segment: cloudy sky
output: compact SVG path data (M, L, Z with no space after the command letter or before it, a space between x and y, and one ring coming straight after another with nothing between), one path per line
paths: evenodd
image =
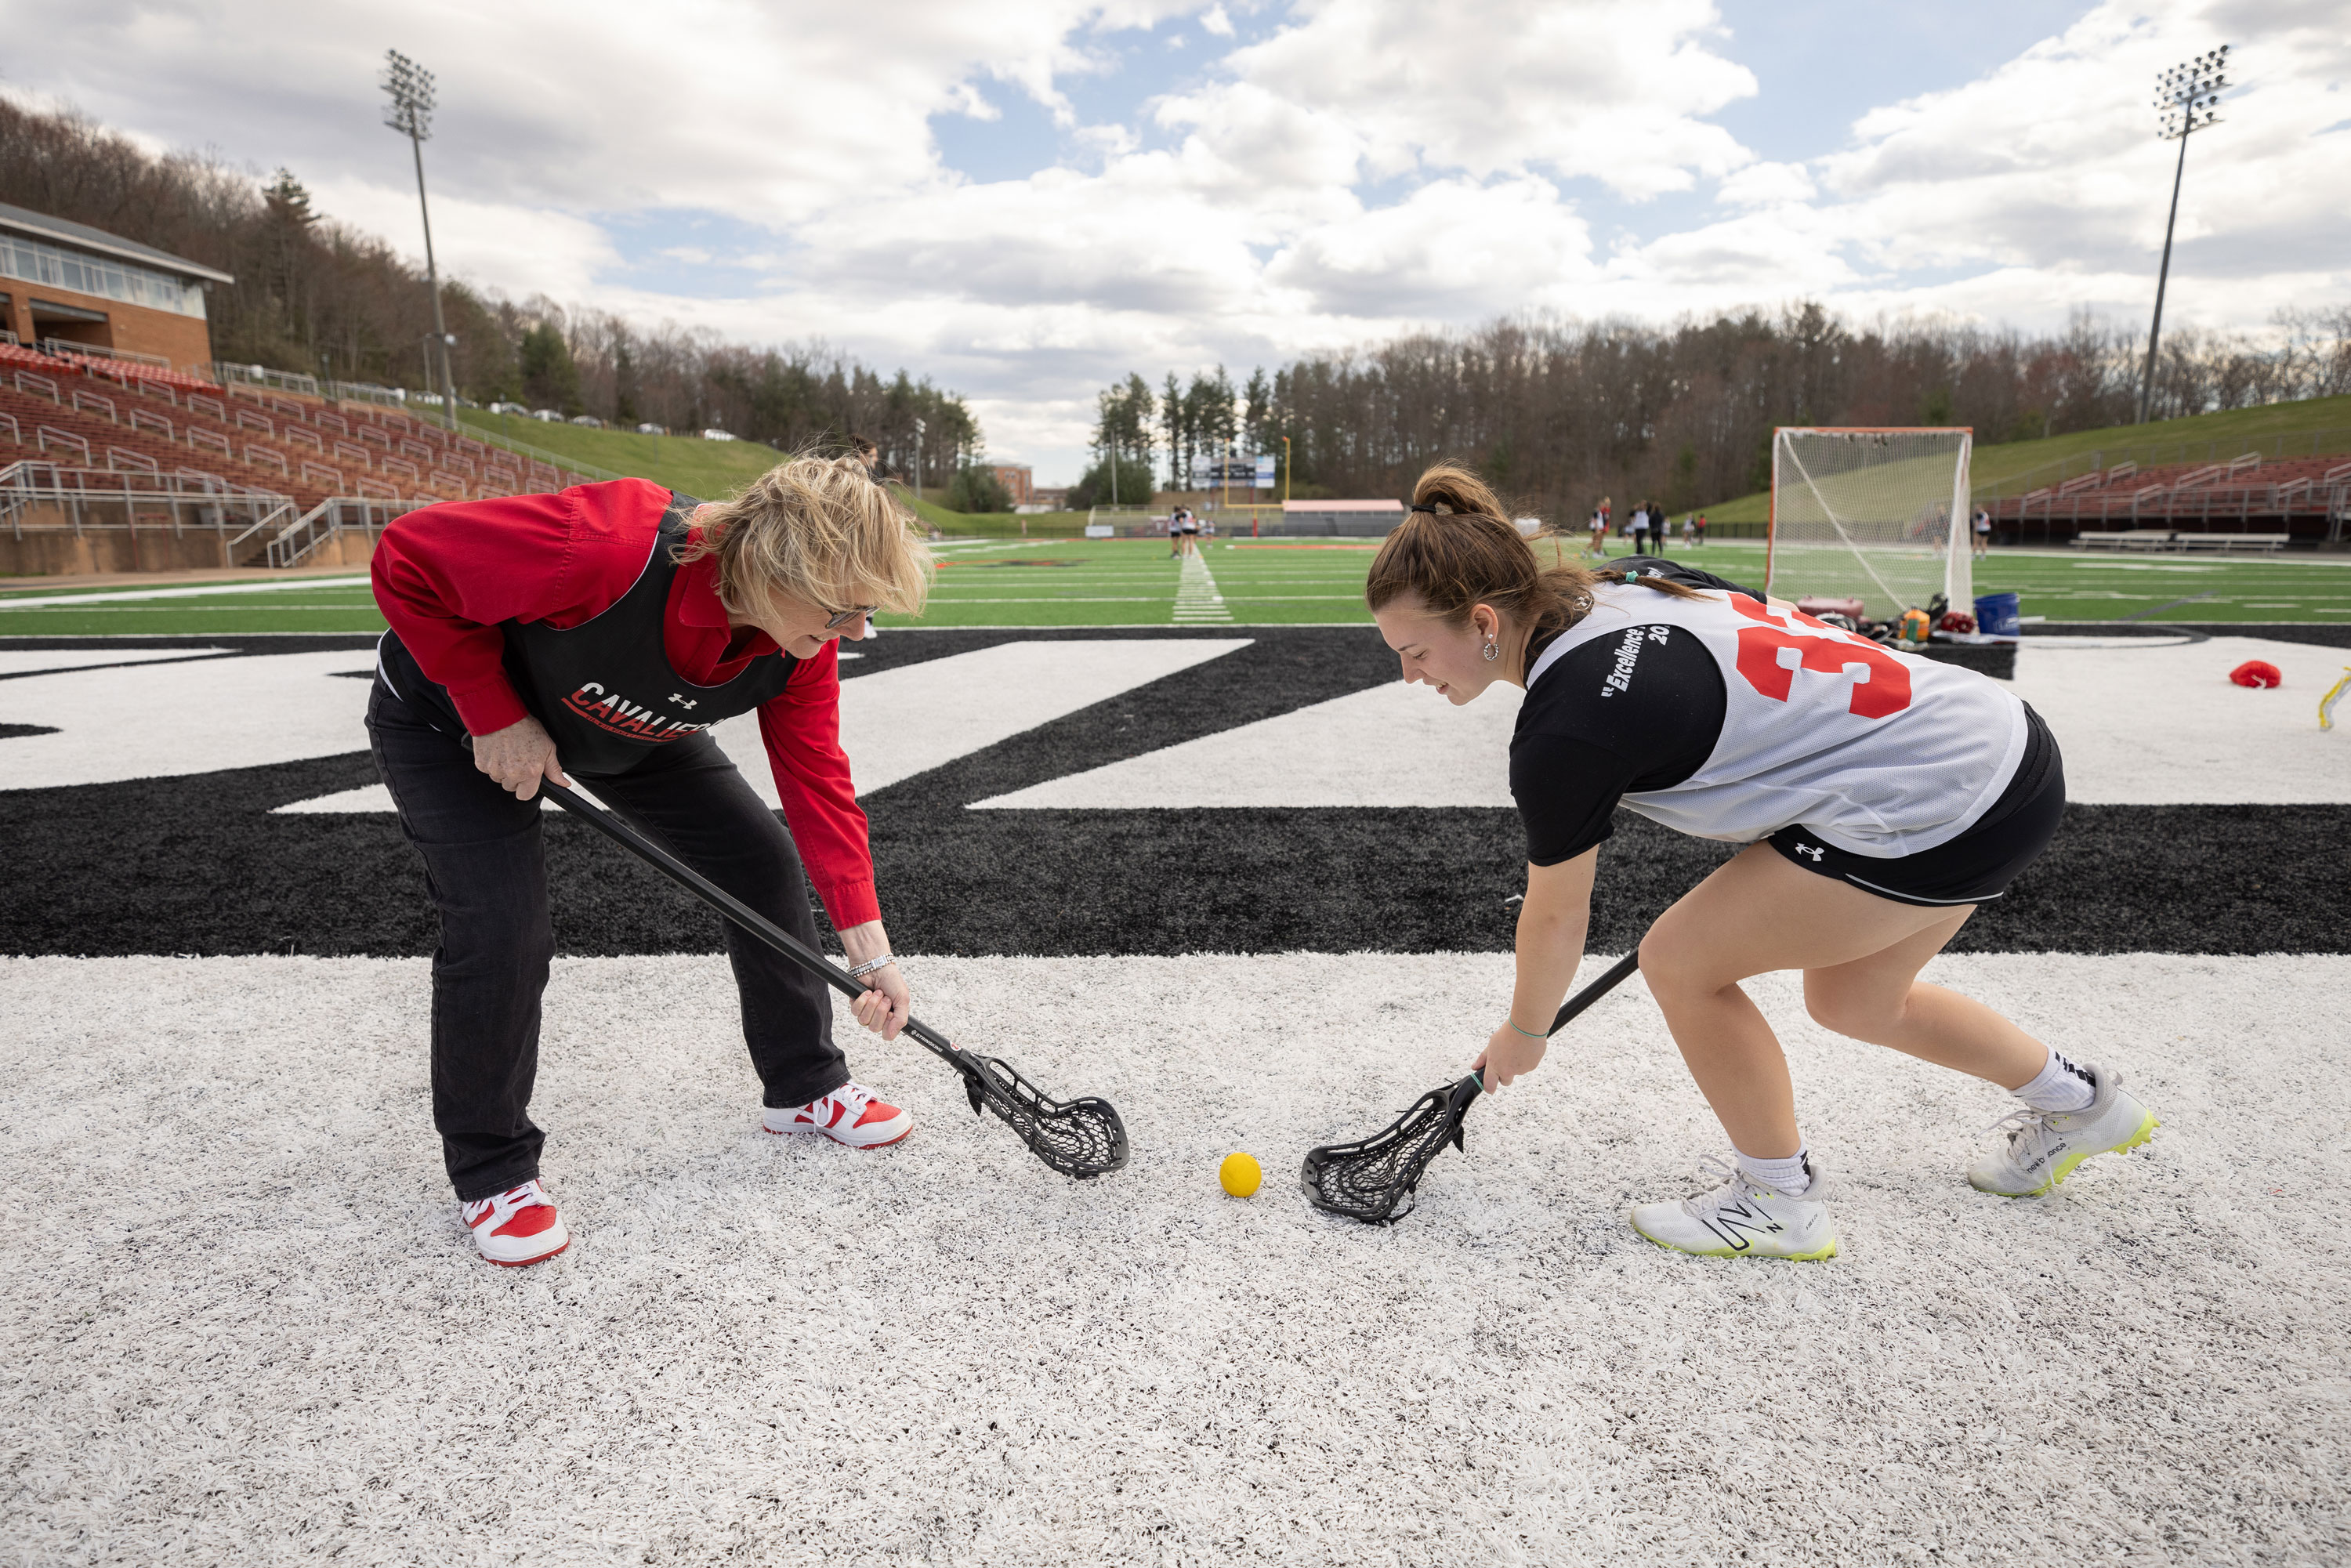
M2351 302L2351 38L2343 0L2151 0L2142 5L1981 0L1964 5L1824 0L885 0L866 6L728 0L513 0L493 6L434 0L0 0L13 49L0 88L81 109L157 145L207 145L259 171L289 165L330 214L421 249L407 148L379 122L381 57L396 47L438 73L440 109L426 155L443 267L519 298L538 293L765 341L820 338L889 370L903 364L970 397L998 459L1034 462L1041 483L1075 477L1096 389L1123 371L1275 364L1302 350L1520 311L1649 318L1813 296L1856 313L1936 311L2041 327L2084 305L2135 323L2149 306L2175 148L2155 140L2150 83L2159 69L2225 41L2235 47L2226 123L2193 142L2168 319L2259 329L2279 305Z

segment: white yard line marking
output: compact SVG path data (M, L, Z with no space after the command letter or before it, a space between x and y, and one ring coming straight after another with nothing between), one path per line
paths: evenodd
M72 650L12 650L0 652L0 677L53 673L95 666L124 665L159 661L187 661L227 653L227 649L210 647L145 649L104 648Z
M841 700L841 736L859 793L866 795L1087 706L1247 647L1250 639L1153 639L1077 642L1021 641L843 679ZM725 720L712 733L769 806L779 804L755 714ZM390 794L378 783L277 807L286 814L390 811Z
M365 574L347 577L298 579L294 580L193 586L131 591L116 591L82 594L66 593L28 597L0 597L0 610L146 600L218 596L224 594L281 591L366 585L371 579Z
M1230 623L1232 617L1201 554L1189 554L1184 558L1173 614L1176 623Z
M2042 713L2063 747L2068 798L2085 804L2351 804L2351 776L2338 736L2318 731L2303 694L2325 691L2340 674L2343 650L2245 636L2197 642L2173 638L2032 638L2020 654L2014 690ZM1520 695L1501 685L1473 704L1457 710L1431 693L1394 682L983 800L972 810L1112 810L1147 800L1161 808L1509 808L1507 750ZM2253 656L2278 664L2288 682L2282 691L2249 691L2228 683L2227 671Z
M128 668L94 668L13 678L4 685L9 721L47 727L56 733L19 737L0 745L0 790L74 786L246 768L366 751L368 741L363 721L370 684L340 676L371 669L371 653L364 649L162 662Z

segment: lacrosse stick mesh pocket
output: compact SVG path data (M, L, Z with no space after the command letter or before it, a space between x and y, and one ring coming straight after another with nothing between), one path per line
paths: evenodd
M1105 1100L1091 1096L1064 1102L1046 1094L1002 1059L965 1053L967 1092L976 1114L983 1105L1015 1132L1043 1164L1062 1174L1083 1179L1122 1168L1128 1163L1129 1149L1126 1133L1115 1109Z
M1317 1208L1374 1224L1388 1224L1411 1213L1417 1183L1429 1162L1448 1142L1461 1148L1461 1120L1479 1090L1474 1077L1426 1094L1388 1127L1361 1141L1315 1147L1307 1154L1301 1178L1311 1204Z

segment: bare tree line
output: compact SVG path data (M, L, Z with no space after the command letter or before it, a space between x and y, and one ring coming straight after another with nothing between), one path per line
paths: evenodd
M1463 331L1426 332L1302 360L1251 381L1237 423L1249 450L1280 455L1289 436L1293 496L1403 496L1422 466L1441 457L1468 457L1531 510L1578 519L1601 497L1649 497L1679 511L1764 487L1772 428L1786 424L1970 424L1986 444L2126 423L2136 416L2145 336L2078 313L2063 331L2038 335L1929 318L1855 324L1808 301L1773 311L1750 308L1665 325L1510 318ZM2280 312L2271 333L2257 335L2175 328L2161 345L2150 418L2159 418L2351 392L2351 306ZM1181 474L1191 446L1233 423L1229 416L1194 423L1202 402L1169 376L1162 411L1171 474ZM1103 431L1148 458L1149 407L1136 407L1143 378L1132 375L1105 397ZM1221 370L1194 387L1231 386Z
M206 302L215 358L336 380L426 389L438 380L425 369L433 318L426 281L386 240L316 212L302 183L284 168L266 181L208 152L181 151L159 156L78 112L35 110L0 94L0 201L96 227L235 275L235 284L211 288ZM852 433L875 441L891 468L939 483L985 449L982 432L961 398L901 371L889 377L822 343L756 348L667 323L647 327L594 308L565 308L541 296L517 303L444 277L443 297L459 396L481 403L507 399L625 425L647 423L680 432L712 427L788 449L839 444Z

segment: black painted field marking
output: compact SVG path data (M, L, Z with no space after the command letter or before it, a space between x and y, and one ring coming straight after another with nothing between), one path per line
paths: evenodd
M1252 647L1131 691L868 797L879 886L894 936L906 952L980 956L1305 951L1508 951L1524 871L1523 831L1510 808L1123 809L968 812L968 802L1306 706L1396 678L1368 628L1252 628ZM0 954L249 954L428 955L436 936L417 861L390 814L267 815L277 806L379 782L368 753L214 773L0 793L0 855L40 897L0 900ZM2074 806L2047 857L1963 928L1952 949L1964 952L2351 953L2351 929L2338 916L2351 893L2351 807ZM559 947L583 956L717 951L716 921L663 895L651 874L567 819L545 825ZM1591 946L1607 952L1635 942L1673 892L1708 872L1728 850L1621 812L1601 855ZM1013 641L1102 642L1102 630L893 632L860 645L859 674ZM1157 627L1107 637L1211 635ZM357 651L371 638L319 638L327 646ZM247 651L289 652L283 641L254 637Z
M2217 589L2116 618L2118 622L2131 622L2217 596L2223 591Z

